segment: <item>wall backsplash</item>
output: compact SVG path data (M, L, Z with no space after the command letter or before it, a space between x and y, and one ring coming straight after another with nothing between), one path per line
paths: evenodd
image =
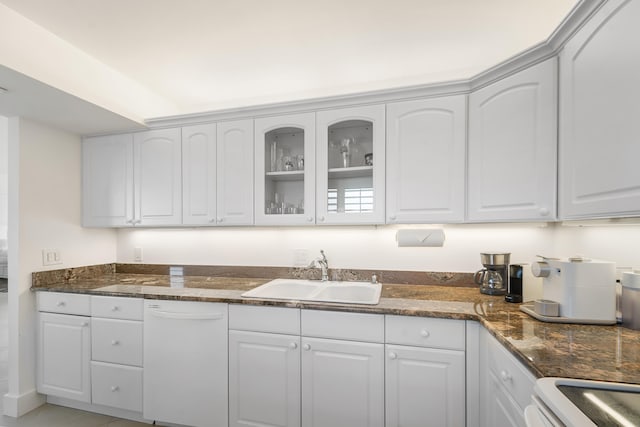
M332 268L379 269L417 271L472 272L480 268L479 252L504 251L512 253L512 262L532 262L537 254L549 256L571 256L576 254L615 261L619 266L640 268L640 225L578 227L555 224L462 224L438 226L444 229L446 239L443 247L398 248L394 237L399 228L427 228L431 226L363 226L341 227L254 227L167 229L118 229L118 263L134 263L134 248L143 248L143 262L147 264L236 265L271 266L302 266L318 256L320 248L325 250Z

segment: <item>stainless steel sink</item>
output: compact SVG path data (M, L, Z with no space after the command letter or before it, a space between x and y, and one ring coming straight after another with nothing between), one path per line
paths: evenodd
M357 282L324 281L289 279L276 279L242 294L242 297L249 298L291 300L325 302L374 305L379 303L381 288L381 283Z

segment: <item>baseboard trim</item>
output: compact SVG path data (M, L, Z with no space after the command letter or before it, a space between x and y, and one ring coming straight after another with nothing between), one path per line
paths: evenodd
M46 396L46 402L50 404L67 407L114 417L125 419L142 423L150 424L154 421L142 418L142 413L138 412L89 403L77 401L70 399L51 396Z
M34 389L25 393L18 395L8 393L3 396L3 411L6 416L17 418L37 408L45 403L45 398Z

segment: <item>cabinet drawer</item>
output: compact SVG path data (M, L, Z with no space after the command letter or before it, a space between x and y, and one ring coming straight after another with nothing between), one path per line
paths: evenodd
M384 343L384 316L375 314L368 314L344 312L334 312L311 310L302 310L301 315L302 335L314 337L350 340L381 343Z
M505 388L507 392L523 410L530 403L535 383L535 377L512 355L495 338L487 335L487 344L489 368L499 382Z
M229 306L229 329L261 332L300 335L300 310L295 308L270 307L266 307L243 305L232 305Z
M460 320L414 317L386 315L386 343L436 348L460 350L465 350L465 322Z
M142 412L142 368L126 366L97 362L91 362L91 369L92 391L92 403L102 405L138 412Z
M49 292L39 291L37 295L38 311L68 314L84 315L89 316L91 313L91 300L89 295L55 292Z
M118 320L114 319L92 318L92 360L106 362L138 366L142 366L143 354L142 350L143 344L143 323L138 321Z
M91 315L95 317L99 317L130 320L143 320L143 298L137 298L109 297L107 296L91 296Z

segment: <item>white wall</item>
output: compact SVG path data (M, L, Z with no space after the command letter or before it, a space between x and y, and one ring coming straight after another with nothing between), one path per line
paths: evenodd
M2 240L7 238L8 212L8 133L8 122L6 117L0 116L0 247L2 247Z
M112 230L85 229L81 227L81 150L80 137L19 118L9 118L9 125L9 362L9 386L4 405L6 415L18 416L42 403L35 391L35 363L36 327L35 294L30 291L32 272L94 264L114 262L116 257L116 233ZM63 264L43 268L41 252L42 248L58 248L61 252Z
M308 250L308 260L317 256L319 249L325 249L331 266L337 268L372 268L392 270L472 272L480 268L479 252L504 251L512 253L512 262L531 262L537 254L548 256L572 256L579 253L589 257L613 260L621 265L640 267L640 226L565 227L560 225L510 224L492 224L488 225L445 225L446 242L442 248L398 248L395 241L395 233L401 226L286 228L222 228L143 230L122 229L118 231L118 262L133 262L134 248L143 248L143 263L160 263L218 265L294 266L296 249ZM423 228L428 226L402 226L402 228Z

